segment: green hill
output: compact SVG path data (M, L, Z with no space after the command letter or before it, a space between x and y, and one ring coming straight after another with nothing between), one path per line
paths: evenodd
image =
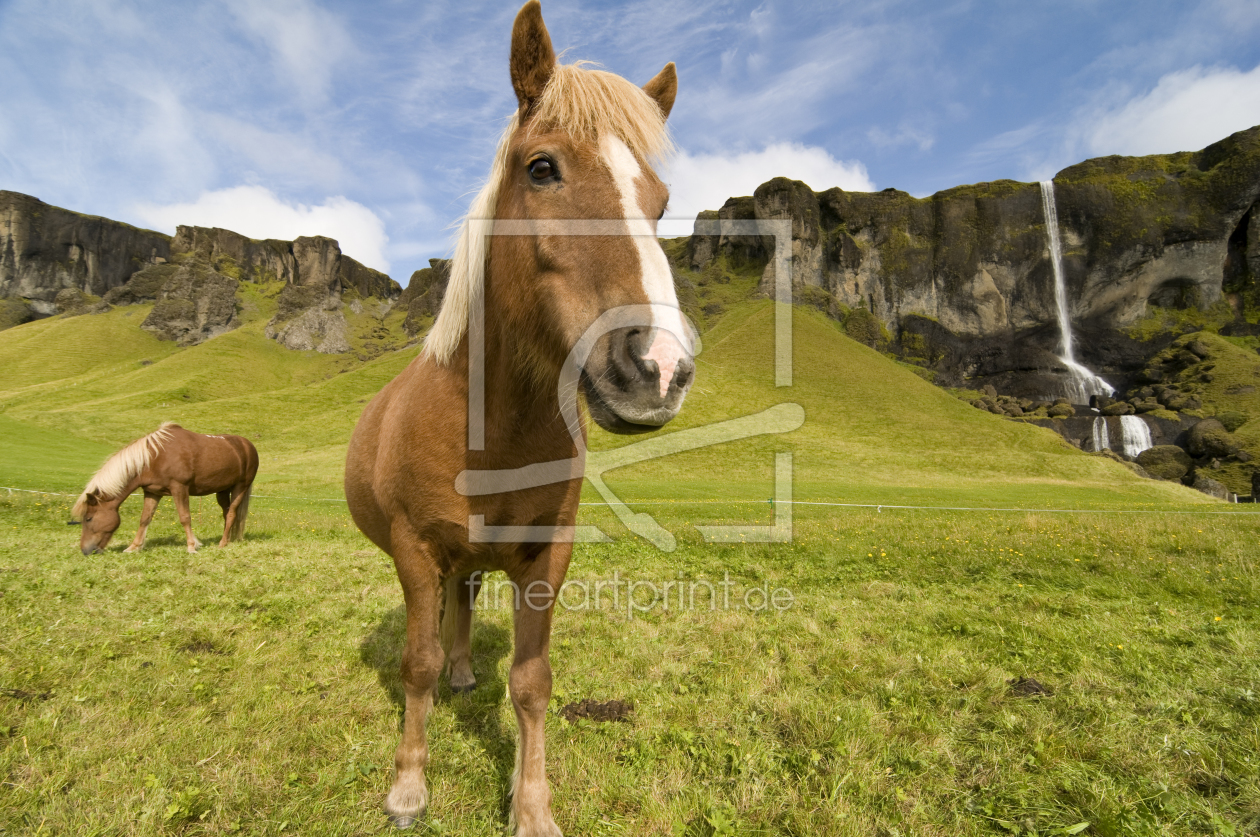
M704 337L696 386L670 432L753 414L782 402L802 405L806 418L800 430L781 436L768 435L678 454L609 472L609 483L625 498L766 499L772 494L774 451L793 451L796 498L860 503L1058 507L1201 502L1202 496L1176 486L1139 479L1117 462L1075 451L1049 431L1004 420L965 405L897 363L845 336L834 322L807 308L794 309L792 386L774 386L774 307L764 301L734 304ZM170 419L201 432L234 432L253 438L263 457L259 491L314 497L339 497L344 446L364 403L417 354L416 345L363 363L347 357L286 350L264 336L262 318L197 346L181 349L137 329L148 307L131 306L96 315L41 320L0 333L0 368L6 369L0 401L10 442L20 454L0 464L0 485L47 490L72 490L81 486L99 463L104 448L117 447ZM48 438L62 438L57 466L40 471L39 452ZM615 437L595 430L590 443L595 450L640 442L644 437ZM78 444L81 471L76 475L67 458Z

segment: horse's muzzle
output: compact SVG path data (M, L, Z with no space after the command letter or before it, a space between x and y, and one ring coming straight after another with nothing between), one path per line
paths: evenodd
M598 350L583 370L582 383L591 416L599 426L611 432L625 434L649 432L662 426L676 416L694 380L695 370L694 360L672 336L654 329L632 327L610 330L604 351Z

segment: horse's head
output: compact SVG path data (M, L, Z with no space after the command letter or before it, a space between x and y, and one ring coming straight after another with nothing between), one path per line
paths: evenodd
M642 88L610 73L557 63L537 0L530 0L517 15L512 37L510 72L519 107L497 155L490 186L474 205L469 217L495 217L484 288L487 319L493 316L510 338L522 372L553 383L567 362L576 364L591 416L601 426L616 433L654 430L676 416L694 379L694 334L678 306L670 266L655 233L666 207L669 191L650 165L671 147L665 126L678 87L672 62Z
M94 492L88 492L81 496L74 506L73 515L78 518L82 528L80 546L81 552L85 555L103 552L120 524L119 504L105 501Z

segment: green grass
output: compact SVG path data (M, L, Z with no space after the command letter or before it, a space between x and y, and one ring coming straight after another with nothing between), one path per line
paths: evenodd
M801 509L792 544L705 546L685 526L690 508L665 509L665 522L685 533L678 552L666 555L632 540L578 547L570 581L720 581L729 572L733 603L759 589L792 591L794 604L786 610L709 609L702 589L696 609L654 607L641 585L635 613L605 594L598 610L574 594L556 620L552 655L556 673L547 745L557 820L569 834L1058 834L1087 821L1086 834L1244 834L1260 826L1260 678L1254 548L1260 529L1254 516L994 513ZM12 834L367 834L388 830L378 808L389 783L400 710L398 664L404 617L390 563L356 535L341 506L257 500L246 542L187 556L169 505L160 510L145 553L81 558L63 524L70 498L0 498L0 520L9 533L0 544L0 776L0 829ZM430 721L432 810L424 833L485 834L502 829L515 725L506 692L511 616L503 606L478 613L473 664L481 685L468 696L442 691ZM630 700L636 708L629 723L567 723L558 709L581 698ZM1033 678L1053 694L1022 697L1010 686L1018 678ZM202 501L196 519L203 536L216 528L217 508Z
M1255 553L1260 517L1173 485L1138 479L1116 462L1074 451L1051 432L981 413L847 337L827 318L798 309L794 322L794 386L774 387L770 304L733 305L705 337L698 383L674 429L689 429L791 401L807 413L802 429L674 455L607 474L622 497L678 535L678 550L667 554L628 534L606 507L584 506L579 523L600 525L615 542L577 546L569 580L588 587L618 579L699 586L698 606L664 608L639 586L637 608L570 595L554 626L555 691L548 719L548 755L557 821L568 835L1010 835L1242 835L1260 830L1260 633ZM0 333L0 360L27 364L0 395L1 484L59 493L0 495L0 834L369 834L389 831L379 806L389 785L401 711L402 601L390 562L357 533L338 499L344 443L365 401L415 356L415 347L365 361L282 351L262 337L260 322L182 351L129 333L139 310L29 324ZM242 431L256 440L263 462L245 541L189 556L169 501L160 506L144 552L80 556L68 505L106 453L165 419L207 432ZM507 691L511 612L485 601L474 636L475 692L454 697L443 685L430 725L432 808L420 834L485 834L503 831L516 733ZM791 543L705 545L696 524L770 524L774 453L793 452L795 499L855 505L796 505ZM632 700L628 723L565 722L558 710L581 698ZM729 572L732 603L790 590L791 608L708 608L702 581L719 585ZM194 500L195 528L208 542L222 524L212 498ZM90 332L118 349L78 355L65 349ZM124 504L121 544L135 531L140 503ZM639 441L593 432L598 451ZM1011 686L1033 678L1051 693L1026 697Z

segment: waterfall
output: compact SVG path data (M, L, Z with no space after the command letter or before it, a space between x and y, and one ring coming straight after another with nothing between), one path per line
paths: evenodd
M1120 416L1123 453L1131 458L1135 458L1143 451L1153 446L1150 429L1145 420L1135 415Z
M1087 404L1091 395L1112 395L1114 390L1106 381L1075 360L1067 294L1062 261L1062 250L1058 224L1053 181L1047 180L1040 183L1047 235L1055 283L1055 297L1063 351L1060 359L1068 369L1069 375L1064 387L1066 396L1075 404Z
M1105 417L1099 416L1094 421L1092 426L1093 448L1094 451L1100 451L1110 449L1110 445L1108 429Z
M1136 415L1119 416L1121 435L1121 453L1130 458L1135 458L1143 451L1153 446L1150 428L1146 421ZM1112 449L1106 417L1099 416L1094 419L1092 427L1093 451Z

